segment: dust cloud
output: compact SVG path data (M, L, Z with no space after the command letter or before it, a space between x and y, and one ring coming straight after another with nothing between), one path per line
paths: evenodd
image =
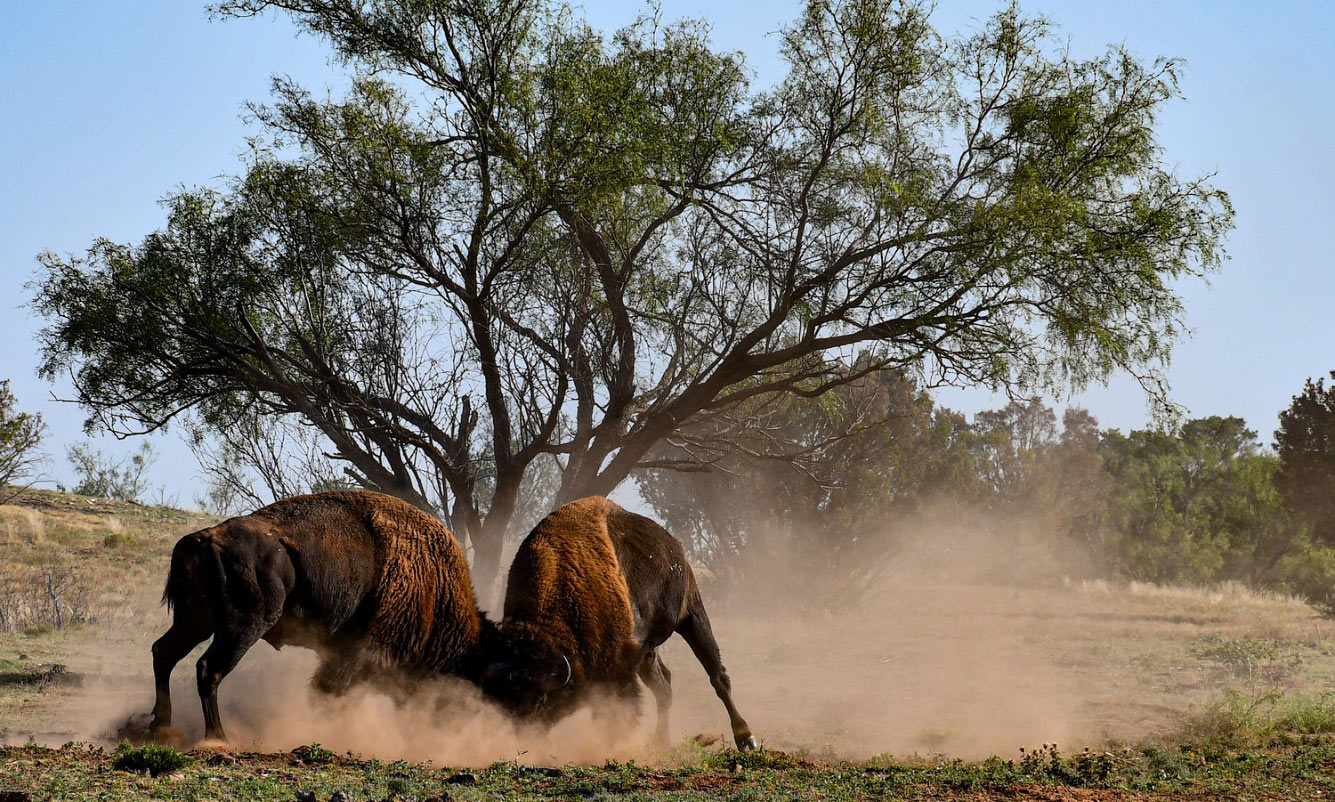
M1074 554L1066 553L1040 528L923 518L853 557L856 573L825 571L829 556L790 539L770 550L757 549L723 573L697 572L741 712L765 745L822 759L864 759L878 755L943 755L973 758L1056 742L1066 749L1103 744L1108 738L1138 738L1173 725L1181 689L1156 680L1149 669L1113 644L1143 639L1145 611L1127 609L1119 594L1090 593ZM334 700L316 696L306 685L316 663L313 652L259 643L221 685L222 718L236 749L285 750L314 742L338 752L456 766L480 766L504 759L539 764L675 759L648 746L655 718L652 695L644 690L639 720L585 709L548 731L516 725L461 681L441 680L420 688L403 707L368 689ZM63 727L80 739L114 739L127 716L146 713L152 702L149 649L154 633L130 652L109 658L108 675L90 680L70 707ZM680 638L673 638L660 651L673 674L672 743L700 734L728 740L727 717L701 668ZM176 668L173 690L176 723L187 746L203 731L192 673L199 649ZM1213 618L1186 625L1208 628Z
M1080 570L1078 558L1036 528L1017 527L1006 532L926 516L826 571L829 556L787 540L771 555L753 555L725 583L703 580L705 594L721 597L713 619L742 711L769 746L831 759L863 759L878 755L943 754L968 758L1013 753L1023 745L1095 743L1109 734L1087 718L1081 671L1059 664L1044 642L1054 634L1045 626L1061 613L1050 606ZM686 730L720 728L717 702L695 688L701 673L687 650L674 642L663 657L677 672L676 724Z

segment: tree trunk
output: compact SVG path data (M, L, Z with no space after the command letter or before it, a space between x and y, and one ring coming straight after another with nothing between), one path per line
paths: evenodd
M504 548L506 527L503 525L485 524L470 532L469 536L473 546L472 575L479 604L485 609L499 611L500 594L501 588L497 581L500 571L500 564Z

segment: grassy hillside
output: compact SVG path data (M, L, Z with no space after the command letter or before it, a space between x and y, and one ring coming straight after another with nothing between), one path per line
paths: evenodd
M210 524L213 520L200 514L32 489L0 509L0 737L12 738L62 729L62 711L79 698L90 678L125 674L126 654L141 654L146 661L148 644L162 631L167 616L158 604L171 548L178 536Z

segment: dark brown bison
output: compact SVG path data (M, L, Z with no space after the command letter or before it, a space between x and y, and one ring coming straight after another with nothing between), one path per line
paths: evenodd
M737 747L744 750L758 746L749 727L733 703L730 684L696 582L680 542L652 520L627 511L602 497L591 497L567 504L542 520L521 544L509 572L503 622L486 632L482 647L491 661L481 680L483 691L515 713L551 722L565 715L596 691L632 700L638 696L637 676L653 691L657 705L657 738L666 739L671 698L670 673L655 650L675 632L683 637L705 669L716 692L726 708Z
M319 691L339 694L353 683L390 670L408 675L458 674L478 678L471 666L484 625L460 545L442 523L399 499L373 492L330 492L287 499L184 537L174 547L163 601L173 609L173 624L152 646L156 691L151 727L161 735L171 723L170 674L176 664L199 643L214 638L196 666L207 738L225 739L217 702L218 684L261 637L276 647L291 644L317 649L322 658L312 682Z

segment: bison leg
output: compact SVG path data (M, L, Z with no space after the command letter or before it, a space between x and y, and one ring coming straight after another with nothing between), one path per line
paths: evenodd
M204 715L206 739L226 740L218 709L217 692L222 679L233 670L243 656L262 636L273 628L281 617L281 596L277 596L278 601L269 603L267 611L262 609L243 615L237 611L245 608L238 606L233 612L234 618L218 628L210 645L197 663L197 681Z
M165 734L171 726L172 708L170 693L170 676L175 666L196 646L212 636L212 626L206 615L201 617L197 611L187 611L178 606L171 627L153 644L152 649L156 696L150 728L155 738Z
M203 710L206 739L227 740L221 723L217 696L218 688L223 678L233 670L242 657L259 638L260 634L241 633L220 631L215 634L213 641L197 663L197 682Z
M342 695L354 684L366 679L375 661L373 651L364 644L342 646L339 650L324 657L312 679L312 685L320 693L335 696Z
M690 611L677 630L686 641L709 676L712 686L728 712L736 746L741 752L757 748L758 744L746 722L736 708L731 695L731 682L721 659L721 655L708 618L698 598L690 607Z
M672 702L671 673L654 650L650 650L644 657L638 669L638 676L650 689L656 700L656 717L655 742L662 747L668 744L669 710Z

